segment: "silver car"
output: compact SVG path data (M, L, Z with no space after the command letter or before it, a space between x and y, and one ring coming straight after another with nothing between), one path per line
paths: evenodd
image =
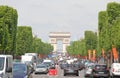
M92 75L92 71L95 65L96 64L89 64L85 69L85 78L93 76Z
M45 73L46 75L48 72L48 66L44 64L40 64L36 66L35 70L35 74Z

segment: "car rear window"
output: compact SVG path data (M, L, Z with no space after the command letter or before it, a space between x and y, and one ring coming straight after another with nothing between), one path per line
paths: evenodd
M107 67L107 65L96 65L95 68L98 69L106 69Z

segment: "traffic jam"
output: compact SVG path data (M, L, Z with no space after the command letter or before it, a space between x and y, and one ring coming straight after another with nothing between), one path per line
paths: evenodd
M20 59L13 59L13 66L12 70L9 70L12 68L9 68L12 64L12 55L0 55L0 66L4 66L0 68L2 71L2 72L6 72L4 71L3 71L5 67L8 66L8 72L13 71L11 76L13 76L13 78L54 78L52 77L59 78L61 77L64 78L68 77L67 78L71 77L76 78L95 78L97 77L102 78L100 77L109 78L120 77L120 63L112 63L111 66L108 67L108 65L104 63L104 62L101 58L98 62L86 59L81 59L69 56L66 57L65 55L58 55L57 57L53 56L44 58L39 58L37 54L35 53L24 53L26 54L22 55ZM3 63L9 64L5 66L2 65L4 65ZM6 58L8 61L3 60ZM7 75L7 72L6 73Z

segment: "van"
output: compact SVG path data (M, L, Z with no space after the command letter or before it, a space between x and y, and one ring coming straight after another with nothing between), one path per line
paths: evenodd
M13 75L12 73L13 61L13 56L11 55L0 55L0 78L12 78L12 74Z

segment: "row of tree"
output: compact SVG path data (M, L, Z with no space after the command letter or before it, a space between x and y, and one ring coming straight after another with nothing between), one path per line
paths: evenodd
M72 42L72 43L68 48L67 46L67 50L70 54L74 54L87 55L88 50L96 50L96 54L99 55L101 54L102 49L104 49L105 53L106 53L112 49L112 46L114 46L118 49L116 50L120 50L120 4L115 2L111 2L107 4L107 10L105 11L100 11L98 15L98 32L89 31L85 31L85 38L77 41Z
M36 36L33 37L32 32L32 28L28 26L18 26L17 33L17 35L16 40L17 38L16 43L16 55L21 55L28 52L37 52L39 54L50 54L48 53L52 52L53 48L50 44L42 42L41 39Z
M50 53L53 49L53 48L50 44L42 42L41 39L40 40L37 36L33 37L32 30L32 28L28 26L17 26L17 21L18 17L17 10L12 8L13 7L4 6L0 6L0 53L2 54L6 54L21 55L28 52L36 52L40 54L46 54Z
M120 4L118 3L112 2L114 3L110 3L107 5L107 9L108 10L99 12L99 21L98 26L99 24L98 28L99 32L99 44L100 48L104 48L105 51L109 51L112 47L113 46L117 47L118 50L120 47Z
M97 41L98 43L97 38L97 33L92 31L85 31L85 35L84 33L85 37L84 39L81 39L77 41L73 41L70 46L67 47L67 50L70 55L79 55L77 54L84 56L86 56L88 54L88 50L96 50L97 48Z

